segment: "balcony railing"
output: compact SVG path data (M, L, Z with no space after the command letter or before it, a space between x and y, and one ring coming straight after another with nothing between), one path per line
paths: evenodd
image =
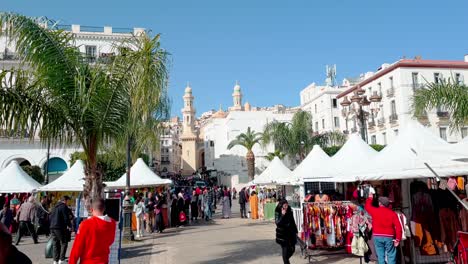
M395 90L392 86L392 88L389 88L387 91L387 97L393 97L395 94Z
M395 113L391 114L389 117L389 121L392 123L394 123L398 121L398 115Z
M426 87L425 86L423 83L413 83L414 84L411 84L412 89L413 87L413 91Z
M357 128L356 127L352 127L354 128L351 128L351 133L356 133L357 132Z
M383 118L378 119L378 126L381 127L385 126L385 118L381 117Z
M14 60L18 60L19 58L17 54L12 52L3 52L1 53L0 54L0 60L9 61Z
M373 129L374 128L376 124L374 120L370 121L369 120L368 125L369 129Z
M448 111L444 111L441 110L437 111L437 116L440 118L449 118L449 113Z

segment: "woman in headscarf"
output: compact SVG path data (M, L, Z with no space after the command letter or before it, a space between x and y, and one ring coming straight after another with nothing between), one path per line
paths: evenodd
M198 207L198 201L199 197L196 192L196 190L194 190L192 194L190 205L191 211L191 221L193 222L194 220L198 221L198 216L199 212Z
M181 193L179 193L178 195L177 208L178 214L177 216L179 221L179 226L187 224L186 223L187 217L185 213L185 204L184 195ZM181 221L181 213L184 213L185 217L185 221Z
M258 201L259 203L258 197L255 191L252 191L250 198L250 207L251 215L252 219L257 219L259 218L258 211Z
M165 228L164 220L163 218L163 214L162 210L165 203L166 203L164 195L160 194L158 194L157 198L157 203L155 207L156 219L156 228L158 233L162 233Z
M291 208L286 200L281 200L278 204L275 210L275 222L277 227L276 230L276 241L282 248L282 256L284 264L290 264L289 260L295 251L295 247L297 240L297 235L298 231Z
M223 196L223 218L230 218L231 214L231 201L230 192L228 191L226 186L224 187Z

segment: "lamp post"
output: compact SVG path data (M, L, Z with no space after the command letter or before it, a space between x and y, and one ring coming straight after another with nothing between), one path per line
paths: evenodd
M367 122L369 118L369 112L372 113L372 119L374 118L374 114L377 114L379 110L378 103L381 102L382 98L375 90L372 96L368 100L365 94L365 90L359 87L354 93L349 100L347 95L340 104L344 107L342 113L346 119L346 123L350 115L354 115L359 121L360 130L361 138L368 143L367 126ZM369 105L374 104L371 106Z

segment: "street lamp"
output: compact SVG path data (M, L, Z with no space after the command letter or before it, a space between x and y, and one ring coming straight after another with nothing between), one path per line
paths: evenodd
M364 141L368 142L367 131L367 122L369 118L369 114L370 112L373 120L375 115L377 114L379 110L378 103L382 101L382 97L375 91L369 99L368 101L365 90L359 87L354 92L350 99L346 95L341 103L340 103L343 108L342 113L346 120L346 127L347 125L348 116L352 115L359 120L360 131L361 137Z

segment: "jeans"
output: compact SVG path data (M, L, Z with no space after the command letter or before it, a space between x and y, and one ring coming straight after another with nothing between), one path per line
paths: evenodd
M20 221L19 224L19 226L16 238L16 245L18 245L20 241L22 236L28 231L31 236L32 236L34 243L38 244L38 238L35 229L34 225L30 222L24 221Z
M68 232L67 230L61 229L51 229L51 233L53 241L53 250L54 254L53 259L58 262L60 260L64 261L65 259L66 254L68 245L68 240L66 232Z
M295 251L295 245L282 245L282 253L283 263L286 264L290 264L290 262L289 260L294 253Z
M155 215L154 211L149 211L146 215L146 229L148 233L152 233L155 228Z
M387 237L380 237L377 236L373 237L375 248L377 254L378 260L378 264L396 264L396 249L394 245L393 238ZM387 262L385 261L386 259L387 257Z

